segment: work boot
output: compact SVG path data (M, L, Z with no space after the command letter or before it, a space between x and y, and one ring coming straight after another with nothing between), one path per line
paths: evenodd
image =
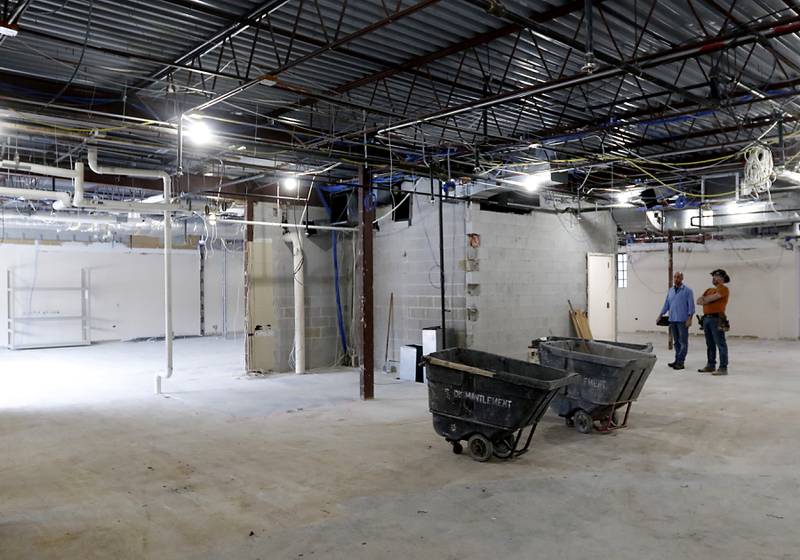
M685 369L685 367L683 363L676 363L671 367L676 370L681 370Z
M722 366L715 371L711 375L720 376L726 375L728 374L727 367L723 368Z
M674 368L677 364L677 362L673 362L666 364L669 366L667 367Z
M712 366L708 366L708 365L703 368L699 369L698 368L698 372L703 373L713 373L715 370L716 369Z

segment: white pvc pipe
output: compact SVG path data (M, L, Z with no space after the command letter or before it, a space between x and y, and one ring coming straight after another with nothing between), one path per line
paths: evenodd
M30 189L0 187L0 196L15 198L22 198L30 200L54 200L68 206L71 202L69 194L65 192L55 191L46 191Z
M58 191L49 191L34 189L23 189L2 187L0 190L0 196L5 196L17 198L24 198L30 200L53 200L66 206L71 205L71 198L69 193ZM75 170L55 167L51 167L35 164L22 163L11 160L2 160L0 163L0 168L62 178L75 179L77 174Z
M303 237L296 231L292 231L284 234L284 239L290 242L292 246L293 260L294 295L294 327L295 373L302 374L306 372L305 355L305 331L304 274Z
M271 227L280 227L290 229L305 229L314 230L337 231L348 231L353 232L358 231L356 227L327 226L310 224L306 225L302 224L275 222L258 221L239 219L225 218L217 220L220 222L235 223L249 225Z
M171 179L170 175L162 171L115 167L99 167L96 147L88 147L88 161L90 169L97 174L120 175L132 177L157 178L162 180L164 205L139 203L143 206L154 209L159 206L164 206L163 217L164 230L163 234L164 252L164 307L165 329L165 369L162 375L156 374L155 379L155 394L160 394L163 389L163 380L170 378L173 372L173 339L172 316L172 296L171 292L172 274L171 252L172 244L171 221Z
M171 204L147 204L140 202L108 201L95 200L91 201L85 200L84 177L84 162L76 162L74 170L70 169L18 162L11 160L1 160L0 168L47 176L74 180L74 192L72 196L69 192L57 191L48 191L32 189L22 189L0 188L0 196L5 196L35 200L54 200L54 209L63 210L72 207L97 209L112 212L138 212L149 213L168 210L182 210L179 206ZM151 172L146 175L136 175L152 177ZM96 162L96 148L93 162Z
M17 171L22 171L30 173L70 179L75 178L76 173L75 170L28 163L18 162L11 160L3 160L0 163L0 167Z

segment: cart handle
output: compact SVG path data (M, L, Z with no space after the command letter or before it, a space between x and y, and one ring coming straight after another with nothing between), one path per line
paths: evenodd
M567 372L563 378L552 381L545 381L526 377L521 375L504 372L496 372L445 360L430 356L425 356L422 362L432 365L449 368L467 373L489 378L495 378L507 382L532 388L544 390L554 390L564 385L572 384L578 380L578 374L574 372Z
M448 361L433 357L426 357L425 360L430 364L449 368L485 377L494 378L496 373L488 370L453 362Z

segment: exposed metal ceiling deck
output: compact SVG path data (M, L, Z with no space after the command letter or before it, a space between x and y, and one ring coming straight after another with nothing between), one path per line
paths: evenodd
M800 4L792 0L593 1L593 47L598 68L592 75L584 72L587 29L584 1L452 0L274 0L270 2L170 0L18 0L20 34L0 43L0 105L35 114L42 120L68 116L88 129L115 119L74 111L83 109L155 119L161 128L109 131L108 137L142 144L111 149L114 157L174 166L175 116L268 74L276 85L256 84L202 112L215 120L226 139L209 152L189 150L189 157L221 160L235 166L237 151L283 158L290 164L356 159L366 131L376 163L387 163L391 141L393 158L415 163L425 154L448 152L461 170L532 159L529 144L540 144L558 159L591 163L616 158L618 170L594 174L593 183L647 176L624 160L632 158L700 161L731 153L757 138L774 141L779 131L785 142L793 142L800 106L795 100L800 90ZM55 143L35 131L23 131L12 141L16 150L32 150L24 156L51 159L81 142L61 134Z

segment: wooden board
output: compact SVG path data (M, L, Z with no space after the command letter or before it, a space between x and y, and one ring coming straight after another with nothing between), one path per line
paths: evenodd
M589 340L593 338L591 330L589 326L588 316L586 311L574 308L571 303L568 301L570 317L577 336L584 339Z

